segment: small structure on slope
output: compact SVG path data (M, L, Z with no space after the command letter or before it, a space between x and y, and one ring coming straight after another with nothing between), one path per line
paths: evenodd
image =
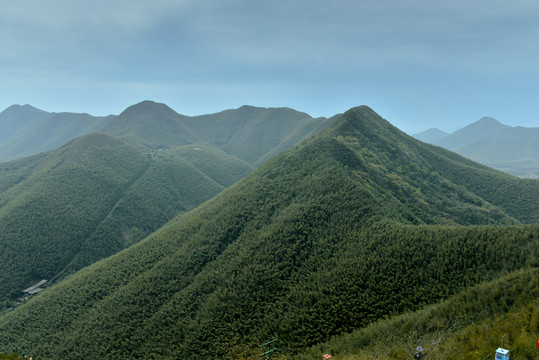
M500 347L496 351L495 360L508 360L510 359L509 354L509 350L504 349Z
M277 338L275 339L267 342L261 345L260 344L260 349L262 352L260 356L261 357L265 360L266 360L270 359L274 352L278 351L276 344L278 339Z
M43 290L43 289L41 286L47 282L47 280L41 280L41 281L21 291L27 296L32 295Z

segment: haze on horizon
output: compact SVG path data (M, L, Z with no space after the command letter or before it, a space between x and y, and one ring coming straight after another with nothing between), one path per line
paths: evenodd
M538 126L539 70L539 3L531 0L490 0L441 2L381 0L358 1L338 0L330 3L304 0L270 1L164 0L72 2L67 0L29 1L4 3L0 15L0 112L12 104L29 104L47 111L87 112L93 115L119 114L125 108L146 99L165 103L178 112L187 115L205 114L238 107L245 104L267 107L287 106L314 116L330 116L365 103L405 132L414 133L433 127L447 130L468 124L488 115L508 125Z

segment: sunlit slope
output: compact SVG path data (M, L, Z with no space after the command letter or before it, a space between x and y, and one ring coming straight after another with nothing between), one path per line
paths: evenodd
M287 108L265 108L246 106L217 113L191 117L178 114L166 105L149 101L144 101L128 108L108 125L103 131L114 136L118 136L135 145L141 145L151 149L171 149L182 146L191 145L205 146L218 149L253 166L257 166L271 156L289 148L312 135L330 123L334 119L319 118L315 119L307 114Z
M388 358L398 360L411 359L415 347L420 346L424 349L426 357L436 359L481 360L494 357L494 351L499 347L503 337L503 347L510 350L511 359L524 360L535 360L539 354L536 343L539 332L539 272L536 268L517 271L501 278L466 289L445 301L413 313L409 313L376 322L362 329L344 335L336 336L329 341L315 346L288 358L308 360L321 358L322 354L330 353L333 358L340 360L364 360Z
M45 290L28 303L0 317L0 352L22 347L37 357L98 359L107 358L240 358L258 354L260 343L279 336L281 350L287 354L328 339L333 335L354 330L386 316L418 309L426 304L435 303L481 281L524 267L537 265L539 225L521 225L530 220L515 210L512 202L488 200L473 184L467 188L466 179L512 187L511 192L523 198L536 196L539 185L512 178L465 160L453 154L419 142L398 131L367 107L359 107L349 111L316 136L273 158L238 183L195 210L179 217L145 240L116 255L88 267L54 287ZM537 203L530 202L526 211L537 215Z
M288 108L264 108L249 106L243 106L237 109L185 119L185 124L194 130L206 141L217 146L228 153L238 157L251 164L259 164L276 154L287 149L314 134L329 124L334 119L320 118L313 118L308 114Z

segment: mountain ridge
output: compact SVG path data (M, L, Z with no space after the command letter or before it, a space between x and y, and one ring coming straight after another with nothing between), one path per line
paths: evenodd
M166 105L149 100L145 100L128 107L118 115L112 115L105 117L93 117L87 114L57 113L45 113L49 121L43 121L41 125L32 123L25 127L22 132L2 143L0 138L0 161L10 160L52 149L59 146L75 137L95 131L102 132L119 137L133 144L151 150L163 148L169 149L190 144L203 144L216 147L247 162L252 166L257 166L270 157L313 134L335 119L313 118L307 114L288 108L267 108L245 105L239 108L226 110L217 113L194 116L181 115ZM57 118L71 116L73 122L81 123L79 118L92 119L94 124L86 129L79 128L78 133L73 130L69 132L51 134L50 130ZM4 114L5 119L11 112L21 111L22 106L15 106ZM63 127L69 126L75 127L64 122ZM42 127L34 129L38 125Z
M0 316L0 352L10 347L23 348L44 357L80 357L90 359L113 357L146 358L242 358L258 355L258 344L279 336L282 350L289 353L383 318L445 299L465 287L523 268L538 266L537 226L522 223L537 223L538 203L513 202L509 196L488 195L496 187L522 198L537 198L539 183L515 178L478 164L443 149L417 141L398 130L366 106L350 110L318 134L273 157L237 183L190 212L179 216L138 244L86 268L9 313Z
M72 140L58 149L28 158L0 163L0 211L2 262L1 260L0 304L16 297L25 286L38 278L50 279L69 264L68 274L101 258L112 254L138 241L161 226L169 219L198 205L233 183L252 170L250 166L226 154L208 149L186 150L179 154L164 152L148 154L119 139L104 133L94 133ZM209 170L198 164L202 156L212 166ZM32 255L31 266L23 259ZM79 227L75 224L80 216Z
M528 128L520 126L514 127L505 125L490 117L484 117L479 120L445 136L430 136L425 132L417 134L413 136L423 141L440 146L476 161L516 176L536 178L539 176L539 131L536 127Z

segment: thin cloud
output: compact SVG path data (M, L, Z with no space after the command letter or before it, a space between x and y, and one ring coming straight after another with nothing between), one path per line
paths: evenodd
M316 115L328 115L345 110L342 105L375 104L393 108L387 114L402 113L401 117L433 118L413 109L424 108L427 98L429 112L437 107L448 118L458 102L475 107L474 116L484 108L494 115L493 108L501 108L501 97L507 98L506 107L525 107L539 71L539 2L524 0L490 0L441 2L418 0L337 0L330 2L299 0L278 1L218 0L183 1L173 0L99 0L88 2L65 0L25 0L3 3L0 15L0 92L4 108L16 102L46 101L55 101L59 104L75 100L83 106L85 97L89 100L87 112L106 113L113 111L102 108L116 97L164 100L177 98L178 111L201 113L204 102L213 109L218 105L254 102L258 105L282 103Z

